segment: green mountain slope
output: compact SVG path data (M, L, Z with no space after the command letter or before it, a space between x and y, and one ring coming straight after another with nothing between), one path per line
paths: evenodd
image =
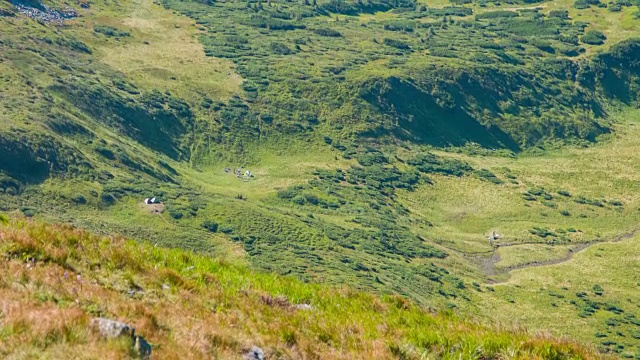
M509 282L510 271L567 261L573 252L632 231L638 222L636 117L640 44L635 3L587 4L564 1L459 3L395 1L263 2L140 0L81 2L55 1L42 3L0 2L0 208L55 222L69 222L102 234L121 234L161 246L186 249L304 281L338 284L383 294L400 294L426 306L484 315L492 298L483 283L501 282L509 291L494 294L516 319L524 314L513 301L521 284ZM634 356L639 342L632 336L632 325L619 332L610 327L606 345L594 335L555 325L553 317L530 324L534 327L599 343L600 350ZM578 315L537 302L533 313L559 311L573 318ZM491 246L485 237L496 229L503 236ZM163 204L147 205L144 198L158 197ZM623 311L636 317L634 307Z

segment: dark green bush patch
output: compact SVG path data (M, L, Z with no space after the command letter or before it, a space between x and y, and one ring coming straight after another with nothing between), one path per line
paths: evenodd
M588 30L584 35L580 37L580 41L586 44L595 45L601 45L605 43L606 37L602 32L595 30Z
M131 35L128 31L121 30L114 27L102 25L98 25L94 26L94 32L102 34L109 37L114 37L118 38L123 37L127 37Z

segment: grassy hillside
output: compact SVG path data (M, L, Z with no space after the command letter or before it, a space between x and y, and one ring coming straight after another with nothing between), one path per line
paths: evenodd
M167 250L114 237L97 237L69 226L49 226L21 219L2 216L0 228L0 251L2 255L0 286L2 317L0 328L0 353L5 358L97 358L125 358L130 357L128 339L102 340L89 327L89 318L98 316L118 319L129 323L153 345L152 354L153 359L198 358L240 359L253 346L261 346L268 358L377 359L459 358L472 359L508 358L519 359L597 359L604 358L592 350L563 339L531 334L523 330L498 329L445 314L436 315L399 296L377 297L347 289L305 284L293 279L258 273L182 250Z
M601 243L620 239L638 228L638 79L640 50L638 5L632 2L530 1L489 2L443 1L165 1L133 0L83 2L50 0L47 18L24 9L46 9L35 2L0 2L0 198L0 209L51 222L67 222L103 235L121 234L157 246L191 251L259 271L292 276L305 283L327 283L388 296L400 294L423 306L482 315L492 314L508 323L527 323L558 336L571 335L598 345L601 351L636 356L634 318L640 315L625 291L607 292L616 285L600 280L589 284L579 267L545 276L581 282L562 291L575 294L601 285L610 297L584 318L584 297L563 296L577 304L549 305L547 285L524 287L516 274L553 272L553 264L576 261ZM402 330L391 345L370 340L378 336L341 340L336 357L429 351L444 356ZM281 338L272 350L300 358L308 346L322 353L328 349L309 340L291 350ZM238 339L231 345L217 345L222 357L240 354L245 342ZM610 303L619 308L620 332L606 324ZM46 20L67 12L66 5L78 12L63 22ZM613 258L593 256L594 268L605 268ZM495 230L503 236L491 247L485 236ZM178 342L180 331L152 335ZM261 335L281 332L261 322ZM144 198L157 196L163 204L145 205ZM234 169L249 170L253 176L235 177ZM291 303L307 298L284 292ZM296 283L292 289L326 289ZM619 269L625 285L632 276ZM281 292L255 286L274 296Z

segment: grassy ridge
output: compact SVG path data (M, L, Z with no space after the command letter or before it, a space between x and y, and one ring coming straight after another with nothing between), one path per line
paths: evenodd
M129 322L154 345L154 358L240 358L253 344L262 347L270 358L377 359L397 358L480 359L509 357L515 359L599 359L597 353L566 340L530 334L522 330L501 330L449 315L435 315L398 296L378 297L354 291L300 283L293 279L257 273L181 250L166 250L113 237L97 237L68 226L52 226L1 216L0 249L2 259L0 289L3 317L0 333L0 354L8 358L36 356L50 358L91 358L98 354L103 357L127 357L128 351L124 341L103 342L87 328L90 316L107 316ZM312 309L296 309L295 304L310 304Z

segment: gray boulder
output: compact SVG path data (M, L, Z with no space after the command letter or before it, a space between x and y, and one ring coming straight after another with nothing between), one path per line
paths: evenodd
M103 318L95 318L91 320L91 325L96 328L97 328L101 336L108 339L117 337L121 336L125 336L133 338L135 334L135 328L125 323L109 319Z
M264 351L260 348L256 346L253 346L248 353L245 354L245 360L264 360Z

